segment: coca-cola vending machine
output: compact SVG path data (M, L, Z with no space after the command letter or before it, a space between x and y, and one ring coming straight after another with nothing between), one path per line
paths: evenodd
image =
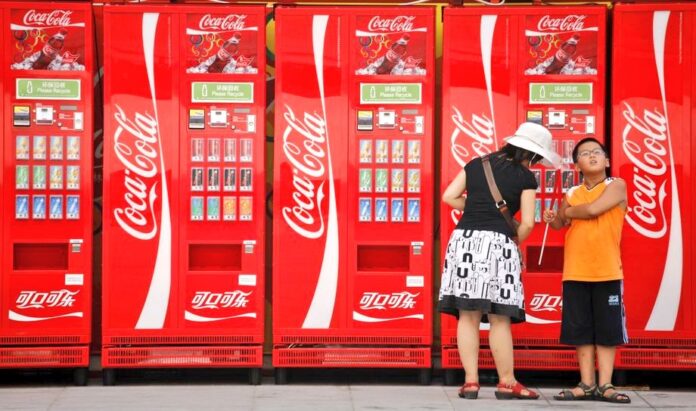
M113 384L115 368L210 367L250 367L250 383L260 383L264 321L264 187L265 35L265 7L139 6L105 6L105 84L103 337L102 360L105 384Z
M75 368L75 383L86 384L91 329L92 173L91 143L92 123L92 22L90 6L73 3L32 4L20 3L2 3L1 8L4 41L2 54L3 93L2 250L0 261L0 304L2 312L0 323L0 367L45 368Z
M541 219L543 209L557 207L567 190L581 181L573 166L572 152L575 142L589 135L604 142L606 8L602 6L562 7L534 6L530 7L447 7L444 12L443 69L442 165L441 192L470 159L496 151L504 145L504 138L513 134L518 125L526 120L547 126L552 133L556 150L563 159L561 170L547 169L540 165L532 168L538 180L535 220L537 224L531 236L521 246L526 267L524 273L526 323L513 326L514 345L534 349L515 351L516 368L555 369L574 367L574 359L558 341L560 330L564 231L549 230L542 260L540 256L545 229ZM442 364L445 369L461 369L456 346L456 320L449 316L442 316ZM442 254L461 213L442 203L440 219ZM494 367L490 350L484 349L481 355L481 367ZM486 344L487 333L483 331L481 344ZM453 374L447 371L446 379L452 383Z
M627 182L627 212L623 231L621 252L625 279L624 293L629 344L617 352L617 366L625 368L692 370L696 367L696 319L694 307L694 222L690 206L695 191L692 170L695 148L696 123L694 119L696 88L696 49L694 45L696 34L692 28L696 22L696 4L650 4L640 5L618 4L613 12L612 111L612 173Z
M421 380L426 383L430 377L432 330L432 244L434 49L434 8L357 8L276 8L276 122L274 190L273 359L278 383L285 381L289 367L333 368L350 367L395 367L420 369Z

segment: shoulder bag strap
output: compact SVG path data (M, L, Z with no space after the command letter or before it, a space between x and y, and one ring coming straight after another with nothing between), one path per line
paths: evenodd
M518 243L517 230L507 204L503 198L495 182L489 156L482 157L483 169L488 185L496 206L506 221L513 234L512 240L516 243Z

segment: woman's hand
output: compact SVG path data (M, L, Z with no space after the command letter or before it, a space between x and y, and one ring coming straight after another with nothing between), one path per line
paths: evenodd
M535 190L533 189L522 190L520 201L520 224L517 228L517 234L520 244L530 235L534 225L535 195Z

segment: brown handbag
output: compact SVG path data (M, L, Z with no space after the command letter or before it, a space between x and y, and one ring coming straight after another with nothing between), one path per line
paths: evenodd
M503 216L513 234L512 240L518 245L519 243L517 233L517 226L520 224L513 219L508 207L499 190L495 182L492 169L490 163L490 157L487 155L482 158L483 169L490 191L495 202L496 207Z

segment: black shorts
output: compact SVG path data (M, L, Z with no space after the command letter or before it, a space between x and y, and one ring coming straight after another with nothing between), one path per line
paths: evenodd
M591 345L614 346L625 344L628 342L623 301L623 280L600 282L563 281L563 290L562 324L560 342L569 345Z

